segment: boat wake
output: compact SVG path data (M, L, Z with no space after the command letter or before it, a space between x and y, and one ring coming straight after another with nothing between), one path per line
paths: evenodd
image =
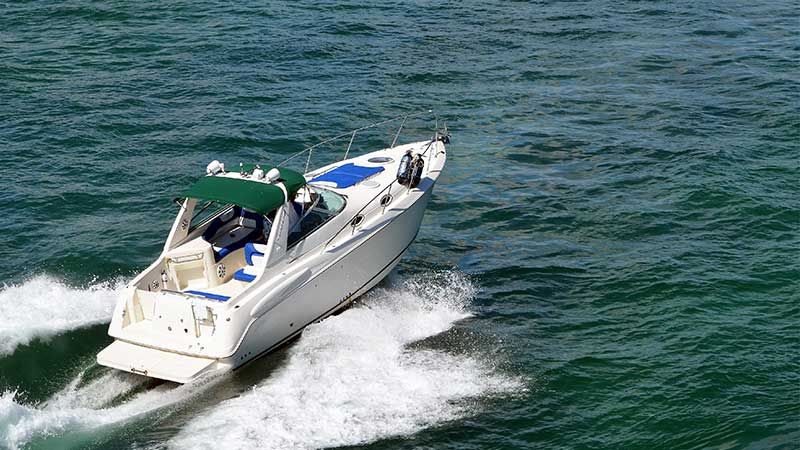
M259 448L306 449L359 444L391 436L408 435L424 428L469 415L471 410L469 399L490 395L514 392L524 388L520 380L499 373L479 357L449 354L443 351L408 347L413 343L447 330L457 321L470 316L467 306L474 293L474 287L462 273L447 272L403 282L403 288L374 289L358 306L306 329L301 338L291 349L288 362L272 376L241 396L222 402L191 420L169 444L170 448L219 449L227 450Z
M110 433L113 429L112 424L117 424L158 411L164 412L167 407L177 405L203 391L217 377L210 377L202 382L178 386L166 383L146 391L146 386L150 381L147 377L112 370L88 382L84 382L84 372L69 383L65 388L40 405L26 405L13 390L0 394L0 448L17 449L30 446L36 442L54 440L59 442L58 448L80 447L85 440L96 440L105 428Z
M526 386L518 379L498 372L486 358L469 351L456 354L413 344L450 329L457 321L471 316L468 307L475 290L464 274L448 272L404 281L402 286L374 290L358 305L341 314L309 327L291 348L286 364L252 389L197 414L167 444L168 448L217 449L229 450L259 448L306 449L359 444L393 436L402 436L475 413L478 398L519 392ZM88 442L109 439L125 423L150 417L160 418L172 413L225 378L217 374L195 383L177 386L168 382L147 390L148 378L95 366L83 372L45 402L30 405L16 390L0 394L0 448L16 449L55 445L59 448L80 448ZM22 286L42 283L60 293L72 291L49 279L38 279ZM104 287L106 297L113 297L113 289ZM0 295L9 295L10 288L6 288Z
M18 346L27 344L35 339L51 337L65 331L110 321L116 299L123 286L123 282L106 282L92 285L84 289L72 288L49 276L40 275L18 285L5 285L0 292L0 317L4 317L0 324L0 357L12 354Z

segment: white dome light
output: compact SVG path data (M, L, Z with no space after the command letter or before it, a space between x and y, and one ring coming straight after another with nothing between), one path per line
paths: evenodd
M277 168L273 168L268 171L266 175L266 179L267 183L273 183L280 178L280 172Z
M217 173L224 172L224 164L217 160L214 160L208 164L206 170L207 174L210 175L216 175Z

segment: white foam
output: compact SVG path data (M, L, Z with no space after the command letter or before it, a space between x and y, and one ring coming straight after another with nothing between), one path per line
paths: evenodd
M130 392L146 383L149 379L135 374L117 371L109 371L83 385L83 372L59 392L54 395L41 406L46 409L102 408L115 399Z
M38 439L51 438L70 440L70 436L79 436L82 432L94 431L103 426L120 423L172 405L176 405L200 393L220 378L210 377L196 383L177 386L164 384L150 390L142 392L120 405L112 407L102 407L123 395L141 387L148 379L135 375L114 371L105 374L94 380L82 385L82 374L49 400L38 406L27 405L18 397L17 392L9 391L0 395L0 448L19 449Z
M51 337L65 331L109 321L117 298L123 286L123 282L108 282L95 284L83 289L69 287L60 281L48 276L39 275L19 285L5 285L0 292L0 357L13 353L18 346L27 344L35 339Z
M299 341L291 348L288 363L275 374L245 394L221 403L191 421L168 445L173 448L190 449L245 449L260 448L305 449L359 444L391 436L406 435L427 427L464 416L472 411L465 400L487 395L517 391L524 387L517 379L497 373L479 356L454 355L435 350L407 348L408 344L447 330L457 321L469 316L467 305L475 291L467 278L460 273L450 272L402 282L400 287L373 291L369 298L356 307L308 328Z

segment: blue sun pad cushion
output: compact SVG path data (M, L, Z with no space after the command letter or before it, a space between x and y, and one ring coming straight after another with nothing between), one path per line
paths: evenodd
M309 181L311 183L321 181L331 182L335 184L337 188L346 188L352 186L365 179L383 171L385 167L372 167L358 166L353 163L349 163L335 168Z
M235 272L233 278L236 280L246 282L251 282L255 280L256 276L251 274L245 273L244 268L242 268Z
M231 297L222 295L193 290L187 290L183 293L191 294L208 298L214 300L223 301L227 301Z

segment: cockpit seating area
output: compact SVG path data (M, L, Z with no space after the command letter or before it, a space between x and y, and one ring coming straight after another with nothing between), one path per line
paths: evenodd
M221 261L224 257L233 252L244 247L249 242L255 241L260 238L264 230L265 221L263 216L239 206L234 207L213 220L203 234L203 239L212 244L214 253L215 262Z

